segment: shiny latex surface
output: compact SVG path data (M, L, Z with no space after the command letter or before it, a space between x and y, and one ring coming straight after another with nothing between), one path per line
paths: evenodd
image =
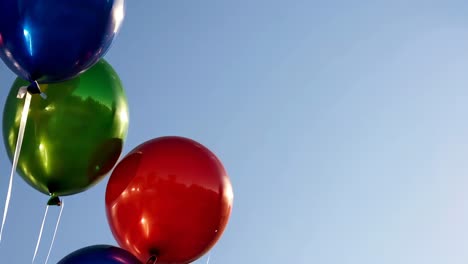
M118 75L106 61L102 60L80 76L65 82L41 85L42 91L47 94L47 99L43 99L37 94L33 95L26 126L24 138L17 169L20 176L33 187L43 193L60 196L73 194L84 191L99 181L113 168L121 153L129 122L127 100ZM11 161L15 149L20 119L24 101L16 98L19 87L28 84L24 80L17 78L12 87L6 102L3 115L3 136L8 155Z
M106 207L107 217L113 234L120 246L132 253L145 263L152 255L157 256L157 264L172 263L189 263L199 258L209 250L220 238L227 224L231 211L233 200L233 192L229 178L223 166L217 157L207 148L192 140L180 137L162 137L145 142L130 152L115 168L109 180L106 191Z
M73 252L58 262L57 264L142 264L137 258L128 252L120 248L108 245L96 245L83 248Z
M21 78L31 81L36 80L40 83L46 83L62 81L69 79L92 66L106 53L119 30L124 18L125 8L124 0L0 0L0 56L7 66Z

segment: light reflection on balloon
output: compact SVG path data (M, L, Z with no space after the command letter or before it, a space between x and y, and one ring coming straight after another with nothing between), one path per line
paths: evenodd
M32 36L31 35L29 30L25 28L24 30L23 28L23 33L25 38L26 44L27 48L28 46L29 53L32 57L34 55L33 52Z
M107 215L112 232L120 246L137 256L141 261L145 262L152 257L157 257L160 264L175 263L185 264L196 260L213 247L221 236L227 224L231 211L233 199L232 186L225 170L219 159L209 149L190 139L179 137L163 137L150 140L133 149L115 168L109 180L106 191L106 205Z
M30 81L37 81L41 83L62 82L75 77L87 70L99 61L109 49L121 27L125 14L125 0L106 0L102 1L90 0L0 0L0 32L1 36L0 57L13 72L23 79Z
M117 1L114 6L113 12L112 13L114 14L113 19L115 25L114 28L114 32L115 34L119 31L125 16L125 5L124 1Z
M128 108L125 93L117 74L107 62L103 60L78 77L65 82L41 85L41 90L49 96L44 100L39 96L33 96L25 131L24 140L18 162L17 171L30 185L46 195L62 196L75 194L86 190L101 180L113 167L119 158L128 127ZM16 98L19 87L29 84L24 80L18 77L9 94L4 108L3 129L4 141L6 145L8 154L11 160L16 146L16 141L22 109L24 101Z

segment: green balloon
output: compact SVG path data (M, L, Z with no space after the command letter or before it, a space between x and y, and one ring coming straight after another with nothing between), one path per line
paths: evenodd
M100 181L113 168L121 154L128 127L129 118L127 100L120 80L117 74L106 61L101 60L94 66L76 78L61 83L41 84L41 89L47 96L47 100L33 94L26 126L22 147L18 161L17 172L28 184L44 194L55 196L62 196L75 194L86 190ZM15 150L24 100L17 99L18 88L30 84L18 77L12 87L7 99L3 115L3 135L8 155L11 161Z

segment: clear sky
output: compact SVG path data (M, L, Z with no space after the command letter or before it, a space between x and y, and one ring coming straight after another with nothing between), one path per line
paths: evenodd
M167 135L179 135L195 139L215 152L228 170L234 187L234 207L227 231L211 252L210 264L266 263L325 264L462 264L468 261L468 41L468 1L389 1L238 0L172 1L137 0L127 2L127 16L120 34L106 57L120 75L127 92L130 110L130 126L124 154L147 139ZM54 263L72 251L93 244L115 244L107 223L104 207L106 179L85 193L65 198L65 209L50 263ZM30 263L47 198L16 177L4 239L0 245L0 263ZM0 147L0 205L6 194L10 164L4 149ZM47 223L37 263L43 263L59 209L54 208ZM4 101L14 77L2 64L0 68L0 100ZM207 263L207 255L195 263Z

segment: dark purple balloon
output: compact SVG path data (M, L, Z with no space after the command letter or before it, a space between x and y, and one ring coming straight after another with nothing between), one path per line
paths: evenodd
M118 247L107 245L95 245L80 249L70 254L56 264L142 264L139 260L130 253Z

